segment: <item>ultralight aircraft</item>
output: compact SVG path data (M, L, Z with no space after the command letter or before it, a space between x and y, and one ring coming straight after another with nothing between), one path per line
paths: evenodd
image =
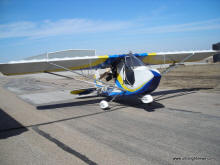
M84 89L79 89L71 91L71 94L80 95L87 95L93 93L97 94L97 96L105 96L111 99L101 101L99 106L103 109L109 109L109 102L113 101L116 97L131 96L137 96L143 103L148 104L153 102L153 98L150 94L158 87L162 75L168 72L184 62L190 62L199 61L213 55L220 53L220 50L185 51L179 52L141 53L134 53L130 52L127 54L121 54L98 56L72 56L72 54L76 54L77 50L65 50L67 51L62 51L50 53L45 53L44 58L40 58L9 62L0 64L0 72L3 74L8 76L13 75L17 75L39 73L49 73L63 71L67 71L72 72L86 78L86 80L82 79L74 78L75 80L93 84L93 87ZM163 64L172 64L161 73L157 69L153 69L150 65L160 65ZM96 70L95 74L92 78L75 70L86 70ZM99 70L108 68L108 71L103 74L100 74ZM108 82L112 79L114 80L114 85ZM104 76L106 80L102 80Z

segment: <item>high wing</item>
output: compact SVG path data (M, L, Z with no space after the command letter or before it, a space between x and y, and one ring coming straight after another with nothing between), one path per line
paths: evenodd
M108 58L108 56L93 56L95 57L90 57L68 58L50 59L32 60L28 60L16 61L3 64L0 64L0 72L1 72L5 75L16 75L29 74L36 73L49 72L53 72L64 71L65 69L56 66L54 65L58 65L67 68L71 70L76 70L94 68L94 67L101 68L102 66Z
M220 53L220 51L212 50L203 50L199 51L187 51L171 52L167 52L151 53L146 56L141 58L144 63L147 64L151 65L156 64L165 64L176 63L180 62L184 60L184 62L192 62L199 61L213 55Z
M48 59L48 58L32 60L23 60L0 64L0 71L5 75L15 75L28 74L46 72L53 72L64 71L66 67L71 70L89 69L96 68L107 68L114 64L118 60L128 55L126 54L122 54L118 55L113 55L95 56L75 57L53 58ZM203 51L188 51L180 52L150 53L132 54L141 59L146 65L161 64L177 63L185 59L184 62L188 62L199 61L213 55L220 53L220 51L210 50L205 50ZM55 52L58 54L59 56L59 52Z

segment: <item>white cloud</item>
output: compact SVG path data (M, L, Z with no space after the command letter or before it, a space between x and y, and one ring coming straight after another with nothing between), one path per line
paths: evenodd
M83 33L104 32L118 30L120 30L130 26L130 22L116 21L96 21L84 19L63 19L56 21L52 21L48 20L41 22L37 22L39 23L25 21L6 24L0 25L0 38L6 38L23 37L38 38L51 36L64 35Z
M220 19L214 19L210 20L196 22L188 23L181 24L169 25L156 26L154 27L141 28L135 31L134 33L166 33L179 32L196 31L205 30L209 30L220 29Z
M27 21L4 24L0 25L0 38L14 38L18 37L35 38L42 38L51 36L66 35L79 34L90 33L94 33L114 31L124 30L124 34L128 35L133 34L143 34L148 33L146 34L165 33L179 32L196 31L200 31L209 30L220 29L220 19L215 19L197 22L179 24L163 25L159 26L149 27L147 21L143 26L143 21L129 21L131 22L125 21L97 21L85 19L63 19L55 21L47 20L40 22L29 22ZM142 28L139 27L142 26Z

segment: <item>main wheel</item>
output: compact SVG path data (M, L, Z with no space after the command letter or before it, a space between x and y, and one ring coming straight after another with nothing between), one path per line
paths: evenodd
M142 97L141 100L143 103L148 104L153 102L153 97L150 95L146 95Z
M102 100L99 105L100 105L100 108L104 110L109 108L109 105L107 101L103 100Z

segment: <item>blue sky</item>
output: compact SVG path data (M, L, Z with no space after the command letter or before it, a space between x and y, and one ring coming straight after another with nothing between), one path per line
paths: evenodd
M130 50L134 52L147 52L170 51L187 50L210 49L212 44L220 41L220 12L219 8L220 4L220 0L124 0L64 0L60 1L50 0L0 0L0 62L4 62L21 59L27 57L47 52L69 49L95 49L98 55L126 53Z

